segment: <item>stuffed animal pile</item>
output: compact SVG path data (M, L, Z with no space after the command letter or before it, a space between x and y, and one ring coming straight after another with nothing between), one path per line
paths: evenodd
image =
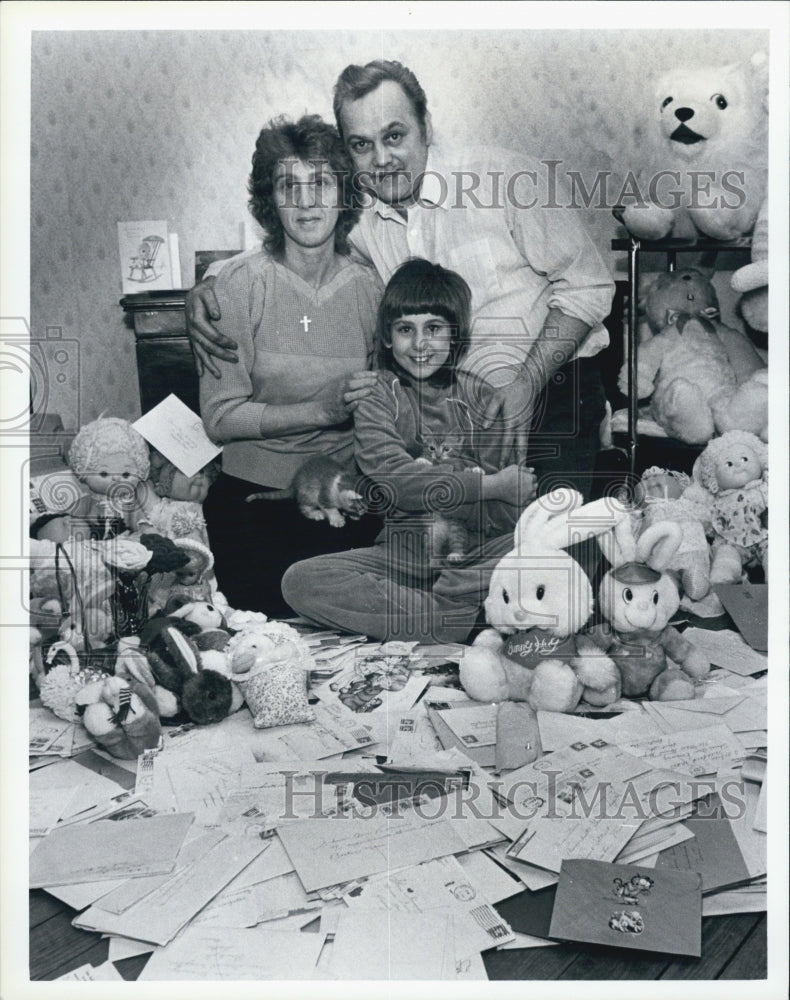
M659 275L649 286L642 301L647 323L641 328L637 360L637 395L640 400L648 400L646 414L658 423L668 435L690 444L704 444L716 434L737 429L746 430L767 440L768 406L767 367L746 335L720 322L717 295L710 280L697 268L688 268ZM628 395L628 363L620 371L618 385L622 393Z
M160 741L162 720L209 725L220 721L249 701L256 727L313 719L307 700L307 674L314 662L297 632L260 614L232 611L216 588L201 505L218 470L213 463L188 478L149 445L128 421L104 416L82 427L68 452L73 478L58 494L67 506L42 513L38 502L31 526L31 593L36 605L31 619L31 671L43 703L66 721L79 721L102 747L115 756L132 758Z
M670 623L683 594L695 601L704 598L713 583L740 581L746 569L757 564L767 571L767 447L756 435L734 430L712 440L697 460L692 477L656 468L647 470L629 505L610 497L586 505L575 491L560 490L534 501L522 514L514 535L514 549L503 557L492 573L485 611L490 628L480 633L460 660L460 681L469 697L484 702L523 701L534 710L573 712L580 703L598 707L612 705L622 697L685 701L700 696L700 685L710 670L709 660ZM594 537L611 566L599 586L596 605L599 622L590 625L594 605L592 586L581 566L565 551L570 543Z
M573 543L600 536L611 536L615 525L629 514L626 508L612 498L585 505L577 491L563 489L530 504L521 516L514 532L514 548L500 560L492 575L485 605L486 620L493 628L479 634L460 662L460 679L463 687L474 700L493 702L506 700L527 701L532 708L571 713L582 698L594 705L608 705L620 696L620 676L615 664L583 630L593 610L592 586L581 565L564 550Z

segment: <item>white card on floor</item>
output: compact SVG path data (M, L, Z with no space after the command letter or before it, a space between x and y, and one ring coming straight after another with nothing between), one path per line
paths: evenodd
M332 978L343 980L440 980L446 977L448 969L455 970L454 929L452 917L441 911L421 914L409 912L390 912L385 921L372 920L369 911L343 912L339 915L327 971Z
M217 981L310 979L323 943L323 935L295 931L273 931L265 924L247 929L191 926L171 944L156 951L141 973L138 981L160 981L205 980Z

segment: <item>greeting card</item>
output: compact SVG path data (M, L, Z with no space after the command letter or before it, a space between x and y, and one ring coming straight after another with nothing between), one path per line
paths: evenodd
M615 864L589 860L564 860L560 873L550 927L550 937L566 940L681 955L699 957L701 952L702 879L698 872Z

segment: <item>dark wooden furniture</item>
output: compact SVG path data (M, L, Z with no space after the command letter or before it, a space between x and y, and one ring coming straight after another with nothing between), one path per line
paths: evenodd
M186 333L184 310L186 290L170 290L132 294L123 297L120 302L133 327L136 340L136 353L141 409L144 414L172 392L193 410L199 414L199 398L198 381L191 345Z

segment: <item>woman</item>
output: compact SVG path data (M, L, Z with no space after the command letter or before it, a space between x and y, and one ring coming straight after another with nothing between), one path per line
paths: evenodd
M223 446L222 473L211 488L203 507L219 585L231 606L282 617L292 613L279 592L282 574L291 563L311 556L370 544L380 525L368 516L340 528L304 519L291 499L246 503L249 493L288 488L297 470L313 455L328 455L347 465L353 465L352 412L358 401L366 396L377 377L372 371L377 306L383 289L375 272L349 260L346 237L358 217L347 196L349 174L344 149L335 129L316 116L306 116L294 123L277 118L261 131L256 144L249 185L251 211L266 233L262 252L232 261L218 275L214 289L221 311L220 329L239 344L239 364L218 361L220 379L203 372L200 385L201 412L209 436Z

